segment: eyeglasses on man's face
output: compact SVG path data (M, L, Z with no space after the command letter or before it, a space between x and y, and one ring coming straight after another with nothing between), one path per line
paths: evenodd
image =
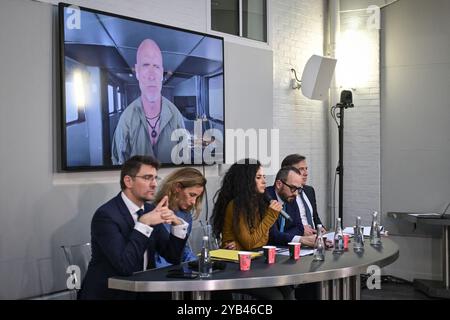
M136 175L131 177L139 178L143 179L145 181L150 183L151 182L158 182L162 179L160 177L152 175Z
M302 189L301 185L300 187L299 187L288 184L284 181L283 180L279 180L290 189L291 193L295 193L296 192L300 193Z

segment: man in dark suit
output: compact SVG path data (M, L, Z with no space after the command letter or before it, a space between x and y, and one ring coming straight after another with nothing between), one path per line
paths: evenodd
M120 181L122 191L115 197L99 208L94 214L91 225L91 234L92 256L77 299L136 299L137 295L117 290L108 289L108 278L115 276L130 276L135 272L155 267L155 253L159 254L171 263L175 264L179 263L187 238L188 223L179 218L168 207L168 197L164 197L156 206L146 203L154 198L157 184L157 171L160 162L149 156L133 156L122 165ZM164 226L164 223L171 224L170 234Z
M298 169L302 178L301 185L303 190L299 192L296 201L299 209L302 222L304 229L304 235L312 235L316 233L317 225L322 224L322 232L326 232L317 211L317 203L314 188L306 184L308 176L308 168L305 156L297 154L291 154L284 158L281 165L283 167L288 166L292 166Z
M310 247L314 245L315 237L314 235L304 236L304 228L301 221L298 207L295 200L301 187L302 178L300 172L294 167L284 167L279 170L276 176L274 185L266 188L266 193L271 199L279 201L283 205L283 209L292 219L292 221L287 220L280 214L278 221L271 226L269 233L269 244L286 246L290 242L299 242Z
M302 189L297 196L295 201L298 206L301 220L304 227L304 236L313 236L317 233L316 229L318 224L323 225L318 214L314 188L310 186L306 185L308 174L308 167L306 161L306 157L298 154L291 154L284 158L281 165L283 167L295 167L300 172L301 178L301 185ZM299 300L314 300L319 299L319 283L309 283L307 284L302 284L295 289L295 297ZM326 232L325 228L323 226L321 231Z

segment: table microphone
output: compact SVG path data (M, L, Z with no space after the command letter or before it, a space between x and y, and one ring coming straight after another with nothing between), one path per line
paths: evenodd
M282 209L281 208L280 214L286 219L291 222L293 222L293 220L288 213L287 213ZM265 195L266 200L270 203L271 200L275 200L271 198L270 195L266 194Z

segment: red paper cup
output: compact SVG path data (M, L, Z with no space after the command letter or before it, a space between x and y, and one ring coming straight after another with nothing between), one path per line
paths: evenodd
M300 255L301 243L295 242L292 242L288 243L289 248L290 258L294 260L298 260L300 259Z
M246 271L250 270L251 262L251 253L249 252L241 251L239 253L238 251L239 261L240 270L242 271Z
M271 264L275 263L276 246L263 246L265 261L267 264Z
M346 250L348 249L348 245L350 236L348 234L344 234L344 249Z

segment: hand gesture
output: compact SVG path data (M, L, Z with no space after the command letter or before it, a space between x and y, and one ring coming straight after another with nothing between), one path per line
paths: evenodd
M304 225L304 236L309 236L313 235L317 233L317 231L309 225Z
M271 200L269 205L269 209L270 208L275 211L278 212L280 212L282 210L282 206L279 202L275 200Z
M225 242L224 249L235 250L236 250L236 245L235 241L230 241L226 243Z
M307 236L302 236L300 240L301 244L306 246L313 247L314 247L315 242L316 238L316 235L311 235Z
M157 225L163 223L172 223L179 220L173 212L173 211L169 209L168 204L168 197L166 196L161 199L161 200L153 210L149 212L144 214L139 218L139 222L152 226Z

